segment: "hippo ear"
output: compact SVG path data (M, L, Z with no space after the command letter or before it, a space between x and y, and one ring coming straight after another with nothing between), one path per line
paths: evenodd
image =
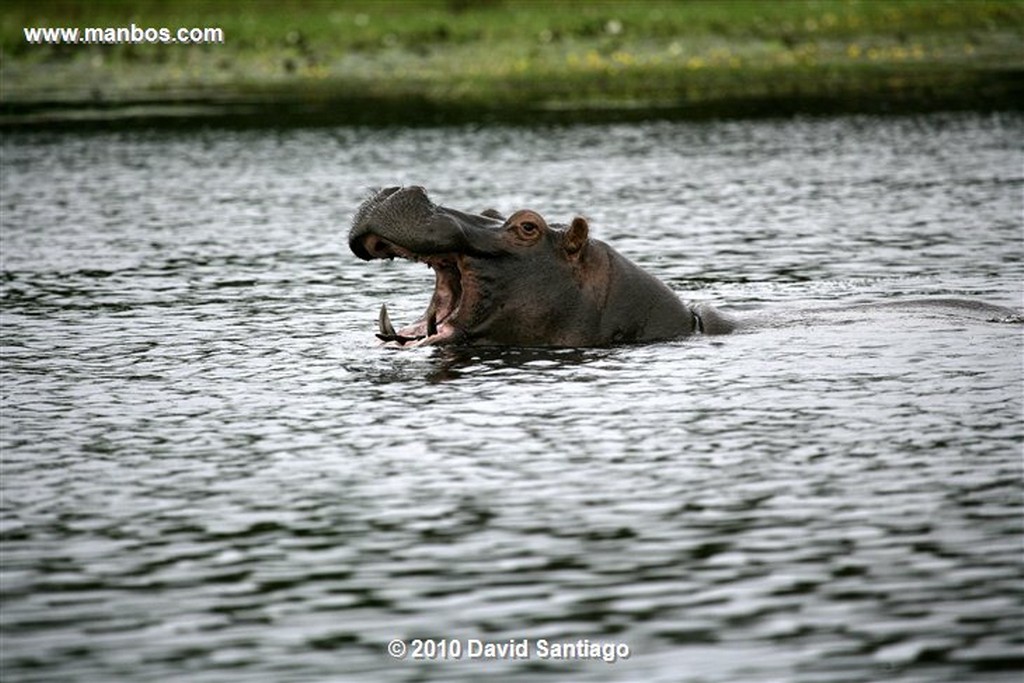
M588 239L588 223L583 217L577 216L572 222L569 228L565 231L562 242L566 252L570 255L575 255L584 247Z

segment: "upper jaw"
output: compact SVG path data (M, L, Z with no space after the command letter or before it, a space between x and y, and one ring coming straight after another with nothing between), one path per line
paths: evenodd
M381 257L368 248L373 244L371 239L382 227L387 228L384 233L397 228L399 232L414 234L436 214L438 208L428 197L423 187L391 187L377 190L357 208L348 236L350 249L361 259L368 260Z
M462 253L480 256L493 256L501 253L502 246L499 234L503 221L489 215L468 213L434 204L421 187L389 188L380 191L369 198L357 209L348 236L349 245L354 254L365 261L397 255L408 258L430 254ZM381 253L375 248L381 239L389 242L393 253ZM397 247L395 243L402 243L404 251Z

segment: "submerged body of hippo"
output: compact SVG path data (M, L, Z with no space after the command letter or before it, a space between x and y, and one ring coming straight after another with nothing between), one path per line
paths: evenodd
M422 187L386 188L375 193L358 208L349 235L349 246L356 255L365 260L399 257L428 264L436 273L435 291L422 318L396 331L384 306L379 315L379 338L393 346L466 345L556 347L589 347L676 339L697 333L722 334L736 330L738 323L707 305L686 306L669 288L603 242L590 237L587 220L578 216L568 224L550 224L534 210L520 210L505 218L492 209L476 214L443 207L431 201ZM1018 311L961 300L929 302L958 307L969 306L994 317L1019 317Z

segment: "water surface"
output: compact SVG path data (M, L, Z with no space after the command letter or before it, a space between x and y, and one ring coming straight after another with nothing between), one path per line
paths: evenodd
M861 304L952 296L1022 307L1022 118L959 115L539 128L356 129L7 135L2 143L2 265L0 673L5 680L378 681L530 680L767 681L1017 681L1024 664L1022 577L1022 326L940 308L857 308ZM422 265L357 261L343 239L353 211L371 186L423 183L440 203L472 210L534 208L555 222L586 214L592 232L692 299L769 323L743 334L643 346L585 350L385 350L373 338L377 309L386 300L398 325L422 313L434 278ZM389 640L418 638L625 642L632 656L620 661L472 660L422 662L388 657Z

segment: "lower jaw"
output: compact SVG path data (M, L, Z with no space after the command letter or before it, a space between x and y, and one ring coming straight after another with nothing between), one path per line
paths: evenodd
M376 336L387 346L393 348L412 348L422 346L454 344L465 336L463 329L455 325L454 319L462 310L466 294L463 289L459 269L452 265L434 264L427 262L435 271L437 279L434 292L427 310L419 320L396 331L391 322L385 305L382 305L379 317L379 332Z
M427 335L422 325L406 327L400 330L392 337L378 334L383 346L390 348L413 348L425 346L454 344L457 337L457 330L451 324L441 323L435 334Z
M385 345L400 348L416 346L441 344L447 342L456 336L457 330L449 320L452 314L448 313L439 323L437 316L435 303L433 301L425 316L415 323L396 331L390 320L386 305L382 305L378 320L379 331L376 335Z

